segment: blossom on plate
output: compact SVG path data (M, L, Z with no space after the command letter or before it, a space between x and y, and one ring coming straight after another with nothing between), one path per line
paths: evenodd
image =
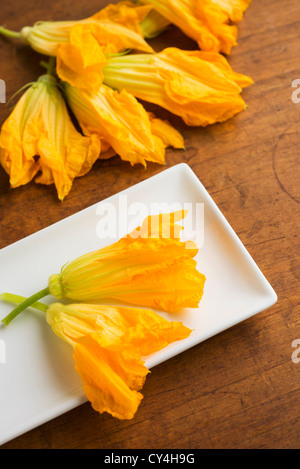
M155 216L148 217L138 229L108 247L83 255L64 266L59 274L53 275L49 278L49 292L58 299L66 298L77 301L83 301L117 300L128 304L156 308L171 312L184 308L196 308L202 298L205 280L205 276L197 270L197 262L195 258L198 252L196 244L190 241L184 242L177 238L182 228L177 222L187 214L180 211L173 214L165 214L161 217Z
M225 58L220 54L212 52L196 51L185 51L175 48L168 48L156 54L137 54L110 58L103 70L104 83L109 86L120 91L124 89L143 101L147 101L158 105L177 115L182 117L186 124L196 126L203 126L226 120L245 109L246 105L240 94L243 88L254 82L249 77L234 72Z
M74 178L81 176L88 172L99 156L100 150L100 142L96 138L83 136L76 130L71 120L64 100L58 88L56 79L51 75L45 74L27 89L2 127L0 137L0 161L3 167L10 177L10 183L13 188L26 184L36 176L36 182L44 184L55 184L59 199L63 200L71 189Z
M47 321L57 335L70 344L74 350L75 367L82 380L85 393L95 410L101 413L106 412L119 419L132 419L136 412L143 397L140 391L143 386L149 370L145 365L144 357L163 348L172 342L186 338L190 335L191 330L180 322L168 321L152 311L141 309L83 304L63 305L55 302L48 309L46 317Z
M65 92L67 100L85 135L90 136L96 136L100 139L103 150L105 143L112 147L114 154L119 154L122 159L128 161L132 164L140 163L146 166L147 161L163 164L165 163L165 148L171 145L177 148L184 148L183 137L168 123L149 115L135 97L123 90L119 93L104 85L95 93L65 84Z
M236 45L238 30L236 25L232 24L232 21L239 21L250 3L250 0L203 0L199 1L195 0L141 0L142 4L152 5L159 14L178 27L188 36L195 40L202 50L210 51L223 52L229 54L233 46Z

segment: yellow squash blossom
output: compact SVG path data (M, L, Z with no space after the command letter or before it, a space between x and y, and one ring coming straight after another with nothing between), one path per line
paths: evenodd
M232 24L232 21L236 21L241 19L243 13L251 2L248 0L147 0L141 0L141 3L154 6L155 10L172 23L178 27L188 36L195 40L202 50L209 51L223 52L229 54L232 48L236 43L237 35L238 31L236 25Z
M85 301L116 300L135 305L156 308L170 312L174 312L182 308L196 308L202 297L205 280L205 276L197 270L197 263L194 259L198 252L197 246L190 242L183 242L178 239L178 231L181 227L175 223L186 214L181 212L172 215L167 215L162 218L152 216L143 223L142 227L110 246L84 255L64 266L59 274L52 275L49 279L49 292L58 299L66 298L77 301ZM151 230L147 231L150 222Z
M95 410L101 413L106 412L119 419L132 419L136 412L143 397L140 391L149 372L144 361L145 357L165 347L172 342L186 338L190 335L191 330L179 322L168 321L152 311L134 308L115 307L85 304L74 304L66 306L61 304L55 303L48 308L46 315L47 321L57 335L71 345L74 350L75 367L82 380L85 393Z
M128 304L159 309L169 312L174 312L182 308L197 308L202 297L206 278L197 269L197 262L195 258L198 252L198 248L194 242L188 241L184 242L180 240L180 234L183 228L178 222L186 216L187 211L179 211L169 214L151 215L145 219L142 225L115 243L100 250L88 253L74 260L63 267L60 273L49 277L48 287L33 295L11 312L2 322L7 325L19 314L25 309L45 296L51 294L59 300L63 298L83 302L98 302L104 300L117 300Z
M110 306L93 304L74 304L66 305L55 303L48 306L42 303L37 302L30 305L45 313L47 321L55 334L72 346L75 368L82 380L85 393L95 410L101 413L106 412L119 419L132 419L136 412L143 397L141 390L149 371L145 364L146 357L164 348L170 344L186 338L191 334L192 330L179 321L168 321L153 311L139 308ZM23 303L27 299L17 295L5 293L0 296L1 301L18 304Z
M113 148L115 154L119 154L122 159L133 164L142 163L145 167L147 160L161 164L165 164L165 147L171 145L179 149L184 147L183 138L168 122L164 122L147 113L142 105L130 94L124 90L120 93L104 85L103 84L95 94L66 84L65 91L67 100L85 135L90 136L97 136L101 141L101 146L104 147L103 141Z
M137 54L110 58L107 65L103 68L104 83L109 86L120 91L124 89L143 101L147 101L158 105L177 115L182 117L186 124L194 126L203 126L226 120L245 109L246 105L241 96L242 89L254 82L249 77L234 72L225 58L220 54L212 52L194 51L185 51L175 48L168 48L159 53L153 54ZM102 69L98 72L102 74Z
M71 120L64 100L58 88L58 83L52 75L45 74L25 92L2 127L0 137L0 162L10 177L10 183L13 188L26 184L36 176L36 182L44 184L55 184L59 199L63 200L70 192L74 178L81 176L88 172L100 154L100 143L98 139L84 136L76 130Z
M26 26L22 28L21 32L16 32L8 30L4 27L0 27L0 34L9 37L13 37L21 39L24 43L32 47L36 52L50 56L56 56L59 48L61 44L68 44L74 42L74 36L82 29L91 34L98 45L103 47L104 53L117 53L124 49L133 49L145 52L154 52L148 43L144 40L142 31L140 24L152 8L152 6L140 6L133 8L125 8L120 5L122 11L117 15L114 13L113 8L109 6L92 16L83 20L47 22L43 21L39 21L32 27ZM90 52L87 45L86 53L90 54Z

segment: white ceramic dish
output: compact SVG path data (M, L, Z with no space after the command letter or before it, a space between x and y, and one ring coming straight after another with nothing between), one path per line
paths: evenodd
M184 310L175 317L194 330L189 338L171 345L146 359L146 364L150 368L176 355L273 305L277 300L276 294L192 170L186 164L179 164L127 190L59 222L0 251L0 277L1 293L5 291L28 296L45 287L50 274L57 273L64 264L82 254L112 243L117 239L100 239L101 229L106 229L103 223L107 208L113 216L110 220L112 228L113 221L120 231L114 234L118 237L127 233L126 221L137 226L145 216L141 211L146 207L149 213L156 213L167 208L190 208L189 213L184 224L186 234L189 238L191 217L194 230L198 221L196 241L201 245L197 259L199 269L207 278L204 295L198 310ZM0 445L65 412L86 401L79 376L75 373L71 347L55 336L40 312L30 309L13 321L9 327L0 327ZM11 311L13 306L0 302L0 319ZM168 314L162 313L166 318L172 318Z

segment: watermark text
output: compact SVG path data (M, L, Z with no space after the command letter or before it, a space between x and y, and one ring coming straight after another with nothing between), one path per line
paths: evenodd
M292 88L296 88L295 91L293 91L291 99L294 104L299 104L300 102L300 78L298 79L293 80L292 84Z
M292 354L291 358L293 363L298 364L300 363L300 339L295 339L292 343L292 348L295 348L294 352Z
M4 81L0 79L0 103L6 103L6 85Z
M129 203L127 194L119 195L117 203L103 202L98 205L96 211L99 220L96 227L97 237L114 241L128 234L133 238L137 238L141 236L140 226L148 223L147 228L143 232L143 237L164 238L174 237L174 221L177 228L183 226L179 236L182 241L187 242L187 247L195 248L194 242L200 250L204 243L204 203L152 203L150 206L144 203L140 202ZM159 231L158 226L163 226L162 231ZM147 219L151 214L151 220Z

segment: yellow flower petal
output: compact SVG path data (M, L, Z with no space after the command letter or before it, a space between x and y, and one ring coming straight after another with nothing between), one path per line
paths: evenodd
M185 339L193 332L181 322L177 321L168 321L151 310L143 310L136 308L127 308L118 308L122 317L123 317L126 322L127 338L129 344L133 346L138 351L141 356L147 356L156 352L162 349L173 342Z
M145 166L147 161L163 164L165 163L165 149L169 144L182 145L182 139L179 133L169 125L165 124L158 131L158 122L151 123L149 116L141 104L130 94L124 90L120 93L104 85L95 94L81 89L68 86L65 87L68 102L80 124L85 135L96 136L102 141L108 143L123 160L128 161L133 165L139 163Z
M245 12L250 5L251 1L252 0L211 0L213 4L215 4L219 6L221 10L227 14L230 20L234 22L238 22L242 20L244 12Z
M58 275L52 275L49 280L49 290L57 299L66 298L78 301L97 301L105 299L113 299L136 305L159 308L172 312L185 307L197 307L202 297L205 280L205 276L198 272L195 257L198 251L197 246L190 242L183 242L178 239L178 234L181 227L176 224L181 212L176 212L165 222L166 216L153 217L153 223L147 218L141 227L111 246L84 255L66 265ZM151 237L146 236L150 229Z
M236 86L243 89L253 84L253 80L249 77L243 74L238 73L233 70L230 65L226 58L221 54L213 52L195 51L187 51L186 54L186 58L189 57L191 58L190 66L192 71L193 63L193 58L201 60L209 64L206 72L209 77L212 69L216 72L211 74L211 81L212 85L219 89L228 90L229 81L234 87L233 89L237 90ZM205 67L200 69L195 72L199 74L199 78L203 77L204 80ZM217 75L218 72L224 75L224 83L220 81ZM175 61L177 57L177 51L173 56ZM172 50L169 49L167 52L172 54Z
M26 184L31 181L39 170L39 166L32 157L35 153L31 154L24 151L21 138L23 130L22 122L25 118L26 114L26 110L29 110L31 104L31 110L36 111L35 107L36 101L31 99L34 94L34 89L30 88L21 98L17 104L9 117L3 124L0 135L0 161L2 166L10 177L10 183L13 188Z
M46 316L47 321L57 335L74 347L81 337L96 333L101 337L102 345L120 344L134 346L135 350L142 356L148 355L158 351L174 341L181 340L189 336L192 331L180 322L172 321L168 321L153 311L139 308L101 305L80 303L76 304L64 305L57 303L53 303L48 309Z
M140 392L149 371L144 364L142 357L162 349L169 344L188 337L192 331L180 322L168 321L152 311L135 308L114 307L88 304L74 304L66 306L56 303L49 307L46 316L47 322L58 336L69 343L74 349L75 367L83 382L84 390L94 409L100 413L107 412L119 419L132 419L136 412L143 397Z
M154 52L152 48L144 39L141 33L135 31L135 29L131 23L119 24L117 22L106 20L95 20L91 19L81 23L80 26L83 26L85 30L94 37L102 48L105 54L116 53L123 51L121 50L131 49L150 53ZM73 27L71 33L72 36Z
M103 71L105 84L120 91L125 89L139 99L156 104L181 117L187 125L202 126L226 120L245 109L245 103L240 95L243 87L250 85L253 81L248 77L234 72L224 57L217 53L200 51L183 51L176 48L168 48L159 53L150 55L139 54L120 57L110 59L108 64Z
M171 125L168 121L156 118L152 113L149 114L151 125L152 133L161 139L166 146L171 146L177 149L183 149L185 148L184 144L184 140L181 134L175 129Z
M74 178L82 175L89 170L100 154L100 143L98 139L82 136L75 128L72 122L63 98L58 89L56 80L51 75L44 75L33 85L28 89L17 104L14 110L2 127L0 138L0 153L1 163L10 176L10 182L13 188L29 182L39 171L40 173L35 181L43 184L55 184L59 199L63 200L70 191Z
M188 36L195 40L203 51L208 51L223 52L227 54L231 52L232 47L236 45L238 30L236 26L231 21L240 21L244 12L250 4L250 0L202 0L201 2L180 0L140 0L144 5L153 5L157 12L179 28Z
M100 413L106 412L110 413L113 417L120 419L133 419L143 397L138 391L143 386L148 370L140 360L125 349L116 348L111 350L106 347L103 348L97 339L93 336L83 337L76 345L74 351L74 358L76 365L76 369L82 380L85 393L92 405L94 409Z
M144 266L144 273L139 273L131 272L129 268L128 276L121 281L111 284L105 286L114 300L118 300L130 304L137 305L141 305L166 311L173 313L183 308L197 308L201 299L202 299L205 281L205 276L198 272L196 261L187 256L171 262L166 262L153 267Z
M107 60L101 47L91 31L95 27L92 25L83 25L79 24L74 26L71 31L70 39L70 43L60 45L58 49L57 60L57 73L62 80L72 84L73 86L86 87L89 89L98 89L103 80L102 68L107 64Z
M150 215L143 221L142 225L132 232L127 235L114 245L120 247L126 245L135 241L139 237L143 238L172 239L180 240L180 235L183 229L183 226L176 223L184 219L187 215L187 210L179 210L171 213L165 213L157 215ZM195 244L195 249L191 256L194 257L197 253L197 247Z
M50 291L58 298L67 298L79 301L97 301L105 299L113 299L136 305L159 308L172 312L184 307L197 307L202 297L205 277L197 271L196 261L190 259L194 253L193 249L188 249L186 244L176 240L160 239L139 239L123 248L112 249L103 253L99 252L88 254L69 264L63 269L59 277L51 276L49 283Z
M138 33L141 34L141 28L140 23L145 19L148 14L153 8L152 6L142 5L137 5L130 1L121 1L116 4L110 4L91 17L92 18L98 20L108 20L115 23L122 25L129 28Z
M144 52L153 52L152 48L144 39L142 29L139 23L143 21L148 12L152 10L152 6L137 6L128 2L120 2L120 6L109 5L98 13L82 20L74 21L66 21L48 22L40 21L31 27L25 26L21 32L21 37L24 43L31 46L36 51L45 55L56 56L61 44L70 44L73 28L77 26L84 26L88 28L100 46L102 46L105 53L115 53L127 48L138 50ZM91 55L87 45L84 53Z
M103 74L102 70L107 63L106 54L114 54L126 49L137 49L146 52L153 52L153 50L144 40L141 36L130 29L118 24L107 21L91 22L75 24L71 29L69 43L59 45L57 52L57 72L60 78L72 85L91 91L97 91L103 81Z

